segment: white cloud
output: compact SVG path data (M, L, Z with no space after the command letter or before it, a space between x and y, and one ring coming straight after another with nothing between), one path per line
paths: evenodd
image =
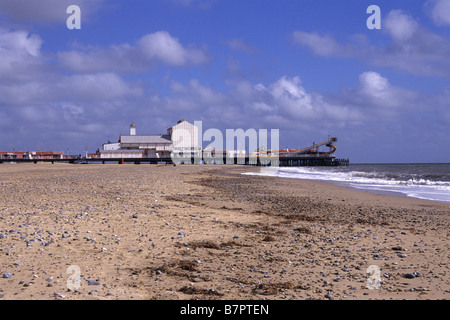
M310 33L305 32L301 31L295 31L292 36L294 43L302 45L307 47L312 50L314 54L327 57L335 55L344 55L346 50L329 35L320 35L314 32Z
M369 60L377 65L386 66L406 71L412 74L419 75L448 76L450 73L450 61L448 58L450 55L450 40L430 31L421 25L409 15L399 10L394 10L389 13L384 24L387 32L392 38L392 43L383 47L373 51Z
M414 35L417 31L419 27L418 23L410 16L400 10L393 10L388 13L387 17L383 21L383 28L392 36L394 40L399 41L403 41L410 40Z
M360 116L358 120L365 121L378 121L383 122L395 120L400 120L405 121L406 118L402 119L397 117L406 112L412 113L419 112L425 107L425 102L428 98L418 92L392 85L387 78L374 71L367 71L359 75L358 82L353 88L343 90L335 103L346 106L353 110L357 111Z
M138 42L138 49L146 58L159 60L167 64L167 65L180 66L188 64L199 64L206 61L206 56L201 50L193 48L187 48L183 47L178 39L171 36L167 31L160 31L143 36Z
M396 111L396 109L402 107L399 104L405 97L400 96L400 91L391 86L388 79L375 72L363 72L359 77L359 82L356 94L360 99L360 101L366 104L370 109L366 115L376 119L380 114L387 116L392 117Z
M66 98L70 96L72 101L73 100L104 101L129 96L138 96L142 95L142 89L138 86L128 83L114 73L98 73L96 74L92 74L74 75L63 78L55 87L55 92Z
M379 74L372 71L362 73L359 77L361 92L367 95L372 97L379 98L383 96L389 90L390 86L388 79L383 77Z
M366 62L373 66L386 66L416 75L448 76L450 72L450 40L428 30L424 27L410 15L400 10L392 10L383 18L382 29L389 37L388 42L376 46L370 43L367 37L356 35L346 42L341 43L337 41L330 35L320 35L316 33L308 33L296 30L293 34L293 40L295 44L308 48L316 55L327 57L336 57L355 58Z
M251 83L247 81L228 82L230 90L226 92L220 92L193 79L186 83L172 82L170 87L171 91L169 95L161 98L153 106L158 113L167 112L186 115L194 115L198 117L208 119L209 125L221 127L225 126L229 128L254 128L263 126L267 128L282 124L290 128L302 127L316 130L318 123L328 122L323 128L330 126L344 126L359 120L358 112L350 108L329 102L326 98L313 92L307 92L303 86L299 77L290 77L284 76L267 85L260 83Z
M204 115L210 112L215 112L227 106L229 99L226 95L221 93L202 84L196 79L192 79L186 84L175 81L172 81L170 85L171 91L171 95L167 96L162 99L163 108L160 110L169 110L176 111L181 114L187 112L200 112Z
M317 116L320 106L313 106L313 99L312 95L306 93L305 89L301 86L301 81L299 77L288 78L284 76L269 86L268 91L272 98L275 105L281 113L297 119L306 118L313 118Z
M61 107L63 114L63 116L64 120L69 121L75 121L81 119L84 113L84 108L81 106L71 103L61 103Z
M43 39L39 35L23 31L10 31L0 28L0 110L2 130L9 133L2 134L2 139L16 143L21 139L31 149L36 147L37 143L45 148L53 148L47 144L43 146L42 141L48 141L49 136L65 136L58 142L65 145L76 141L84 143L90 139L86 132L80 134L80 130L94 130L98 128L105 129L106 134L110 129L105 123L115 122L127 116L127 112L136 113L144 98L144 88L139 81L126 80L114 72L92 72L88 69L86 74L67 74L67 69L61 69L49 53L42 50ZM17 123L18 128L11 128L11 122ZM101 59L92 62L100 62Z
M441 26L443 26L450 25L450 1L446 0L430 0L424 5L431 7L430 13L431 17L436 25Z
M147 70L153 66L156 62L161 62L167 65L172 66L197 65L208 61L207 55L201 50L193 47L183 46L178 39L172 36L167 31L160 31L145 35L138 40L136 44L132 45L128 44L114 45L108 47L86 48L84 51L78 50L67 51L58 53L58 60L63 67L74 72L138 72Z
M38 35L34 34L30 34L25 31L19 31L9 32L0 30L0 39L1 51L10 50L14 54L21 56L25 54L35 57L39 55L41 46L43 41Z
M42 63L42 59L40 51L43 41L39 35L35 34L31 34L25 31L8 31L0 28L0 82L8 82L12 80L18 80L28 78Z
M40 81L29 81L29 82L5 84L0 85L0 106L26 106L31 104L35 105L39 105L43 103L48 102L49 92L53 89L44 82Z
M39 123L43 123L43 124L52 122L57 120L56 114L54 112L49 106L41 107L29 106L25 106L17 109L19 113L22 117L21 116L21 121L26 122Z
M139 97L143 95L143 90L139 84L127 82L117 75L112 73L99 73L97 74L90 74L63 76L56 76L48 78L40 77L35 80L6 84L0 84L0 106L44 106L50 104L54 104L59 101L88 101L97 103L109 101L121 98Z
M243 81L234 83L234 89L231 93L235 105L240 106L244 118L250 123L265 123L268 125L272 121L285 127L294 128L299 126L313 130L317 130L317 124L322 123L328 123L322 127L325 128L331 125L342 126L359 121L361 117L358 110L334 102L319 94L312 92L307 92L303 86L300 77L291 77L283 76L276 81L266 86L260 83L255 85Z

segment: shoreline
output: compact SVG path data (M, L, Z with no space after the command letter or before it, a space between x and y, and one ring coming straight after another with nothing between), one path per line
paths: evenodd
M324 182L245 175L241 173L260 169L225 165L205 166L112 165L22 164L15 166L0 166L0 300L38 299L105 300L302 300L315 299L352 300L448 299L450 295L448 256L448 233L450 204L349 189ZM78 266L80 270L80 288L68 290L69 266ZM379 289L367 288L369 266L378 267L381 282Z
M438 200L423 198L415 196L411 196L403 192L399 191L381 190L373 189L369 189L362 187L360 188L348 185L342 182L328 181L323 181L323 182L345 188L348 190L355 191L370 193L378 194L381 195L399 197L401 198L416 199L424 201L428 201L433 203L450 204L450 202L441 200ZM314 181L316 180L311 180L307 179L310 181Z
M448 204L450 204L450 199L443 200L436 198L436 194L432 197L428 196L428 197L423 196L424 191L422 189L418 194L412 190L407 189L397 190L393 190L397 185L392 186L384 185L380 186L376 184L372 185L368 183L360 183L356 181L352 181L329 179L323 178L317 179L306 177L307 178L292 176L278 176L279 178L292 179L304 180L313 181L319 181L338 186L341 186L350 190L354 190L373 193L384 195L392 195L400 197L404 197ZM259 175L264 176L270 176L274 177L274 175L270 174L270 169L268 172L259 174ZM406 164L395 164L401 166ZM247 174L252 175L252 173L250 172ZM369 166L371 164L366 164Z

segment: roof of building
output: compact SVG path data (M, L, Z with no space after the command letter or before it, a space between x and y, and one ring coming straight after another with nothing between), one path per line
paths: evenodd
M121 135L120 138L120 142L122 143L133 144L140 143L144 144L161 143L172 143L171 139L170 141L170 136L166 135Z
M128 154L137 153L144 153L144 150L124 150L121 149L117 150L99 150L99 153L111 154L118 153Z
M191 126L194 127L194 125L188 121L184 119L182 119L176 122L178 123L172 126L167 129L168 132L174 128L180 125L180 124L185 122Z
M9 154L22 155L28 153L34 155L61 155L65 152L61 151L0 151L0 154Z

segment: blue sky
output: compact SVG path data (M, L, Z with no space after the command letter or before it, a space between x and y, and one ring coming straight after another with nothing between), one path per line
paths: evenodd
M86 147L92 153L108 140L116 141L120 133L127 133L130 123L134 121L140 134L162 133L179 119L202 120L204 129L280 129L280 147L302 147L325 139L330 135L339 137L337 157L349 157L352 162L450 162L450 0L403 1L323 0L89 0L0 0L0 150L59 150L74 154L83 153ZM77 4L81 10L81 30L69 30L66 25L68 5ZM381 8L381 29L368 30L366 8L374 4Z

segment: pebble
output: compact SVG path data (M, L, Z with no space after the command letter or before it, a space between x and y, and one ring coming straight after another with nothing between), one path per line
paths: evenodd
M430 291L426 288L418 287L420 288L411 288L411 291L417 291L421 292L428 291Z
M87 280L88 284L89 285L100 285L100 283L96 281L92 280Z
M7 272L3 273L3 278L12 278L12 274Z
M420 274L418 272L414 272L412 273L408 273L404 275L404 278L411 279L418 277L420 277Z
M325 296L324 297L331 300L332 298L333 300L333 295L331 294L325 294Z

